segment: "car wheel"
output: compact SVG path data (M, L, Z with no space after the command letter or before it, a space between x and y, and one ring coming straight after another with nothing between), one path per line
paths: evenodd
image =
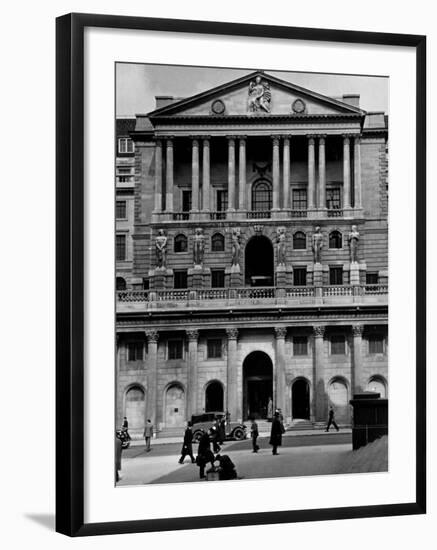
M203 432L197 431L195 433L194 431L193 437L193 441L197 443L199 443L202 433Z
M245 435L243 429L239 428L236 428L233 433L233 435L234 439L239 441L244 439Z

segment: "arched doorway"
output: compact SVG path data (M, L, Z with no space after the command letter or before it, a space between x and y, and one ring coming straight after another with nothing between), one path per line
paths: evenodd
M247 286L273 286L273 273L274 255L272 242L265 236L253 236L248 242L245 249L245 282Z
M348 388L345 380L341 378L336 378L330 382L328 389L329 405L333 406L335 414L335 418L337 422L348 423L350 422L350 413L348 401Z
M207 385L205 392L205 412L224 412L224 395L223 388L222 384L218 381L212 381Z
M125 415L129 423L129 429L132 430L143 429L145 424L146 406L145 394L143 389L139 386L132 386L127 390L125 398Z
M370 379L367 386L367 390L370 391L379 393L381 398L386 398L387 396L386 382L385 381L381 376L374 376L370 378Z
M178 384L172 384L167 389L165 395L165 427L170 428L183 427L185 422L185 392L182 386Z
M292 388L292 415L293 419L310 419L310 390L308 381L304 379L298 379L293 382Z
M269 400L273 395L273 366L270 357L265 353L261 351L254 351L247 356L243 363L243 415L245 420L252 418L259 418L263 419L267 418L267 409Z

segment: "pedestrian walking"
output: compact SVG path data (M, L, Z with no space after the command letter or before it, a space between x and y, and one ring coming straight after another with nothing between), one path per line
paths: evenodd
M209 433L210 437L210 439L213 445L213 449L214 453L218 453L221 449L219 442L219 431L216 424L214 424L210 429Z
M279 413L276 411L272 421L271 434L269 443L272 445L272 455L278 455L277 448L282 445L282 435L284 430L283 426L280 421L279 417Z
M259 449L259 447L257 443L257 438L259 434L258 427L258 425L254 418L252 418L251 429L250 428L251 434L253 453L257 453Z
M205 479L205 467L208 462L211 463L211 467L214 467L214 455L211 450L210 445L210 437L208 433L204 429L199 441L198 452L196 462L199 467L199 473L200 479Z
M226 437L226 421L224 417L222 417L219 422L220 443L222 446L225 441Z
M339 429L335 421L335 412L332 406L329 407L328 421L327 426L325 431L328 432L331 425L333 425L335 427L338 433Z
M151 449L151 438L152 438L154 434L153 425L150 419L147 419L147 422L144 431L143 435L145 439L146 448L146 452L149 452Z
M115 481L118 482L121 478L119 472L122 468L121 464L122 452L122 441L115 434Z
M191 458L192 463L195 463L195 459L193 455L192 440L193 442L192 423L188 421L184 436L184 438L181 452L181 456L179 460L179 464L183 464L185 457L188 456Z
M131 437L128 431L129 424L126 415L123 420L122 426L122 430L124 430L126 434L128 440L130 441L131 439Z

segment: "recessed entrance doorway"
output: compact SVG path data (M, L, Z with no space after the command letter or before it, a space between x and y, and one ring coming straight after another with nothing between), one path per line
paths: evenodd
M248 242L245 249L245 284L248 286L273 286L273 273L274 255L272 242L265 236L253 236Z
M309 383L304 379L298 379L293 383L292 388L292 415L293 419L310 419L310 396Z
M273 396L273 367L271 359L265 352L259 351L254 351L247 356L243 363L243 416L245 421L251 418L260 419L267 419L269 399Z

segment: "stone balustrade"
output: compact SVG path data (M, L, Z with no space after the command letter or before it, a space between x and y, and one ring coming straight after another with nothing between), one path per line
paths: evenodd
M129 290L117 291L117 312L144 309L161 309L167 307L171 308L183 306L204 309L210 307L212 301L214 307L234 307L240 305L258 305L262 304L283 306L292 305L317 305L341 303L360 304L388 304L388 284L374 284L361 286L341 285L316 287L312 286L270 287L216 288L206 289L137 290Z

